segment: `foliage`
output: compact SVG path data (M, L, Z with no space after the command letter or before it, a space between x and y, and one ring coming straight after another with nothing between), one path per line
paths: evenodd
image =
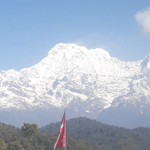
M95 120L91 120L87 118L83 117L79 117L81 118L71 119L66 122L67 130L67 132L71 134L70 135L79 139L86 141L92 145L94 145L99 149L107 150L108 149L114 150L119 149L135 149L149 150L150 148L150 138L144 136L138 133L135 133L135 131L130 129L128 129L121 127L114 126L106 124L102 124L102 123ZM44 133L53 133L59 130L60 125L60 121L59 123L53 124L54 123L51 124L41 128L40 131Z
M142 135L144 135L148 137L150 137L150 126L149 128L147 127L139 127L135 129L132 130Z
M11 142L8 146L7 150L25 150L22 145L18 142Z
M38 133L39 129L38 130L38 125L35 124L25 123L24 124L21 128L22 131L25 137L30 137L30 136L35 134Z
M140 130L141 134L140 135L137 131L124 128L122 128L101 123L94 120L87 119L82 117L83 118L72 119L68 122L67 120L67 149L76 150L142 150L150 150L150 140L149 136L145 136L145 128L139 128L138 131ZM3 123L0 123L0 150L53 150L54 146L55 143L59 134L60 123L52 124L55 126L48 127L47 125L47 129L55 130L55 127L59 126L58 127L55 132L48 133L44 133L38 132L39 130L37 125L36 125L34 130L31 130L32 134L25 134L22 129L23 129L25 125L27 127L25 131L29 132L32 128L32 124L28 124L30 125L28 127L25 123L21 129L18 129L10 125L7 125ZM56 150L60 150L63 148L56 148ZM7 144L9 146L6 148ZM148 131L147 128L146 131Z
M4 143L3 139L0 139L0 150L6 150L7 146L5 142Z
M45 150L53 150L54 146L55 143L59 134L58 132L56 133L46 133L48 134L37 132L32 132L37 134L32 134L25 136L22 130L22 129L24 126L19 129L18 129L13 126L2 123L0 123L0 136L3 140L2 144L4 142L8 144L8 146L7 150ZM79 150L92 150L96 149L94 147L83 140L80 140L76 138L70 136L70 134L67 134L67 147L73 149L71 150L76 150L77 147L78 149ZM38 126L36 126L36 129L38 129ZM4 150L6 150L5 148ZM30 129L30 126L29 127Z
M10 142L17 141L17 140L22 138L21 132L20 129L16 128L13 126L2 123L0 123L0 138L4 140L6 144L9 144Z

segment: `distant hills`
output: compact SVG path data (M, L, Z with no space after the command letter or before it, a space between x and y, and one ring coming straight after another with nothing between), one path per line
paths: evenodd
M140 150L141 148L146 150L150 150L150 128L146 128L142 127L134 129L129 129L106 124L104 124L95 120L91 120L85 117L81 117L79 118L71 119L66 121L67 133L68 133L72 136L87 141L93 145L94 145L99 149L108 150L106 149L117 150L117 148L118 148L122 150L126 149ZM58 123L52 123L44 127L40 128L40 132L45 133L54 133L58 131L60 127L61 122L56 122Z

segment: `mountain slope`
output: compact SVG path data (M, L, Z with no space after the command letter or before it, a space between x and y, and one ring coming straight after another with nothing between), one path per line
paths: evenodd
M141 126L150 127L150 118L149 120L150 114L150 92L149 94L150 88L150 78L149 74L150 68L149 63L150 65L149 56L149 55L142 61L141 66L141 70L140 74L137 75L132 78L132 80L130 84L130 91L126 94L118 97L113 100L111 107L110 107L102 112L98 117L97 119L101 121L106 123L120 126L124 127L133 128L139 127Z

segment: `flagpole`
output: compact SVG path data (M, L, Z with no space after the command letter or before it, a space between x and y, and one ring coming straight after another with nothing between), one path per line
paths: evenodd
M66 150L66 110L65 110L61 124L60 131L60 133L54 146L54 150L55 150L56 147L64 147L64 150Z
M65 149L63 150L66 150L66 108L65 111Z

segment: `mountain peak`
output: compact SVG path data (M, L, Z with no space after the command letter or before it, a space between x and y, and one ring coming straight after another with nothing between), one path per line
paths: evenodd
M53 55L60 53L60 52L64 53L68 52L67 53L71 52L70 53L73 51L75 52L79 51L87 54L88 53L95 53L99 55L99 57L101 57L110 58L110 54L105 50L100 48L92 49L87 49L86 47L82 46L78 46L77 44L71 43L60 43L56 45L48 52L48 55L54 54Z
M63 52L67 50L81 49L87 49L85 47L76 45L77 44L67 43L69 44L65 43L60 43L56 45L48 52L48 55L52 53L54 55L60 52Z

